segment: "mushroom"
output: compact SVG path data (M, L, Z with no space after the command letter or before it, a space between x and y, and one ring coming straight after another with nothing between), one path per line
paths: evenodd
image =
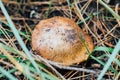
M71 19L57 16L58 17L49 18L51 19L42 20L38 23L32 33L32 49L38 53L39 55L48 60L54 61L66 66L72 65L76 63L80 63L86 60L88 60L87 59L89 55L88 50L91 52L93 50L94 46L93 42L90 36L86 33L82 31L76 23L72 20Z

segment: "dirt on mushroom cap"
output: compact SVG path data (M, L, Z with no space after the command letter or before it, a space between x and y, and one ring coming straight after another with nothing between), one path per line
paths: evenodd
M72 20L68 18L60 17L54 17L52 18L40 21L33 31L32 36L32 46L33 50L34 50L44 58L49 60L61 63L63 65L71 65L77 63L83 62L83 61L87 60L88 56L86 48L83 44L83 43L80 38L81 35L83 38L89 51L92 51L94 47L94 45L90 36L81 30L77 24Z

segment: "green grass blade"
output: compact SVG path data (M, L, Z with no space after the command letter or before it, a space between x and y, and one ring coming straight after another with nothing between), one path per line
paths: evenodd
M105 63L95 57L91 55L89 56L100 64L104 66L105 64ZM110 65L109 70L110 70L116 74L117 75L118 74L117 70L116 70L112 67Z
M97 0L100 4L104 6L115 18L120 20L120 16L116 13L106 4L101 0Z
M11 80L18 80L16 78L4 69L0 66L0 72L2 72L2 74L3 74Z
M6 72L12 73L16 71L18 69L12 69ZM0 74L0 78L4 77L5 75L4 74Z
M93 50L96 51L101 51L112 52L113 50L113 48L100 46L98 47L97 47Z
M52 5L52 2L54 1L51 0L47 11L46 14L46 18L48 18Z
M115 61L120 68L120 61L119 60L115 58Z
M100 14L102 12L97 12L99 13L94 13L91 15L85 18L84 20L87 21L94 17L95 16ZM82 23L84 23L84 22L83 20L76 23L79 25Z
M13 23L6 10L1 0L0 1L0 5L1 9L7 20L9 24L9 26L13 32L15 36L18 41L18 42L28 57L32 63L35 68L36 68L36 73L37 71L40 75L41 73L41 75L43 78L41 70L39 69L36 63L30 54L30 53L26 47L18 32Z
M29 40L31 40L30 37L31 36L26 36L26 33L19 30L18 29L18 33L22 36L23 36ZM5 22L1 20L0 19L0 23L2 23L9 27L9 26L10 25ZM5 33L10 34L13 32L11 31L5 30ZM0 34L4 34L2 31L2 29L0 29Z
M104 75L110 66L112 62L113 61L114 61L116 56L120 49L120 40L119 40L113 51L108 60L102 71L98 77L97 80L101 80Z
M100 46L101 47L96 47L93 52L96 51L103 51L112 53L112 52L114 49L110 47L106 47ZM120 61L117 59L115 59L115 61L120 68ZM109 57L111 55L105 55ZM120 51L119 52L120 54Z
M12 47L9 46L2 43L0 43L1 46L2 44L2 47L7 51L18 55L20 56L16 58L14 56L15 60L16 60L24 67L29 66L29 71L32 71L33 73L37 73L36 72L32 65L31 66L31 62L28 60L27 59L23 61L23 59L19 59L19 57L25 57L27 56L25 55L26 56L22 55L23 54ZM49 79L52 80L59 80L56 76L52 75L48 75L50 74L46 72L48 71L43 68L48 68L44 65L40 65L42 64L37 63L39 68L43 70L42 74L43 74L44 77ZM8 59L8 57L3 54L0 54L0 58L4 59ZM30 79L31 78L28 73L27 75L23 70L23 73L26 77ZM27 70L27 72L28 72L28 71ZM0 76L1 76L1 75L0 74Z

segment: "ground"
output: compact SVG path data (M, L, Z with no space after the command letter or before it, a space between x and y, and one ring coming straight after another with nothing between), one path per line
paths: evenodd
M96 80L101 72L107 61L108 60L110 55L114 49L119 50L119 47L114 47L119 44L118 43L120 36L120 18L119 13L120 15L120 10L119 6L120 2L119 0L103 0L105 1L97 0L2 0L6 9L16 28L28 50L32 53L33 59L35 59L37 66L41 71L41 75L43 75L45 79L52 80L62 79L79 80L77 79L84 80ZM82 63L73 65L72 68L68 69L67 67L61 66L63 69L58 68L54 66L51 66L51 64L42 58L38 59L38 56L35 56L36 52L33 51L31 45L31 34L36 24L41 20L50 18L56 16L60 16L67 17L75 21L83 31L87 33L92 37L95 47L88 60ZM13 79L16 78L20 80L35 80L33 79L37 80L41 79L41 76L39 75L39 71L37 72L34 67L34 66L30 61L26 55L23 49L19 44L19 40L17 40L14 34L13 35L14 30L11 30L9 21L7 21L7 17L3 14L6 13L0 9L0 70L2 74L0 74L0 79L5 80L9 78ZM115 60L115 61L111 63L110 67L104 75L104 79L112 80L116 80L120 78L119 75L119 59L120 57L118 53ZM81 71L78 71L80 67L88 70L88 71L87 73L85 70ZM5 71L2 72L3 67L8 73L11 73L8 75L4 74L6 72ZM92 72L89 71L90 70L94 71ZM96 74L92 73L97 72ZM77 70L74 69L77 68Z

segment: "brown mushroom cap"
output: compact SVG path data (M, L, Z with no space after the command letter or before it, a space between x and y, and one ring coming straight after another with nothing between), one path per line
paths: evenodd
M87 60L87 59L89 55L85 46L83 44L85 40L86 45L90 52L91 51L92 51L94 47L94 45L90 36L81 30L76 23L72 20L67 18L59 17L54 17L52 18L40 21L38 25L37 25L33 31L32 36L32 46L33 50L34 50L44 58L49 60L61 63L63 65L71 65L75 63L79 63L84 61ZM82 42L80 37L81 35L84 41L83 40Z

